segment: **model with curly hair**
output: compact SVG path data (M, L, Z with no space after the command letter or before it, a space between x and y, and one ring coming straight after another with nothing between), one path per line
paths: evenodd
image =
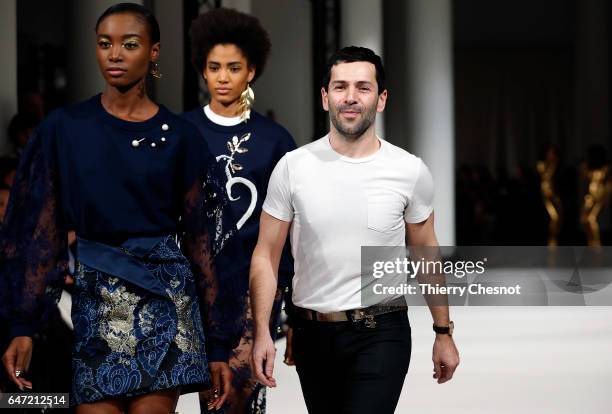
M227 180L226 188L246 253L251 256L257 241L262 203L266 196L268 181L274 167L280 158L287 152L296 148L293 138L284 128L256 111L252 107L254 95L251 86L263 72L271 46L268 34L255 17L230 9L218 8L201 15L193 21L190 29L192 61L199 74L204 78L210 94L210 103L186 113L184 117L194 123L199 129L219 164L224 168ZM226 413L260 413L265 411L265 388L258 385L252 374L249 362L253 339L253 320L248 310L245 329L239 346L230 354L231 382L229 373L223 378L212 379L222 387L222 395L228 395L225 407ZM293 274L293 262L287 245L284 250L278 272L278 289L270 323L272 333L278 329L281 301ZM206 408L207 395L202 395L202 409Z

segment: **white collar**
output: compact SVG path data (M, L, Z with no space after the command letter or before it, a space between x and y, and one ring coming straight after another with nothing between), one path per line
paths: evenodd
M239 124L243 122L240 116L232 117L228 117L219 115L213 112L209 105L206 105L203 109L206 116L214 123L218 125L225 126L234 126ZM251 110L247 111L247 116L250 115L250 111Z

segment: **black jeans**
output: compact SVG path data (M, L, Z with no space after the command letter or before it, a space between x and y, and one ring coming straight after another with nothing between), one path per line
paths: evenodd
M296 316L294 320L293 355L307 407L310 414L357 414L361 413L392 414L397 404L410 361L411 349L411 330L406 311L402 311L375 316L376 328L367 328L363 322L322 322L305 320Z

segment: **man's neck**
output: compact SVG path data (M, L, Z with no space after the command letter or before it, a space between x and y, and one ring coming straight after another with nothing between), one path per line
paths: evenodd
M334 151L348 158L364 158L377 152L381 145L378 138L375 133L374 125L373 125L360 136L355 138L345 136L339 132L332 126L330 130L329 139L330 144Z

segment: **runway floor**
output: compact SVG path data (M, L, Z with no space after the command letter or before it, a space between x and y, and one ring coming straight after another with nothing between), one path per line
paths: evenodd
M427 307L411 307L409 313L412 329L413 347L411 363L396 413L434 414L445 413L459 414L494 413L612 414L612 307L576 307L455 307L450 311L456 327L454 336L461 356L461 364L451 382L439 386L431 376L433 369L431 354L434 335L431 329L431 319ZM307 414L295 369L281 363L285 345L283 340L278 342L278 353L275 365L275 371L278 387L268 391L268 414ZM182 396L177 409L181 414L199 413L194 395Z

